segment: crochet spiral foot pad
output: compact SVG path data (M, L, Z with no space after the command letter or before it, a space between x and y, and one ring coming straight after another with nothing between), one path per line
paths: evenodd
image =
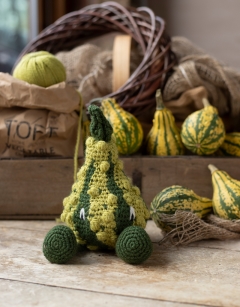
M60 264L65 263L69 260L76 254L77 248L77 244L75 236L73 232L69 227L62 225L58 225L54 227L53 227L47 234L44 240L43 245L43 252L45 257L52 263L56 263Z
M148 235L145 230L141 227L137 226L130 226L125 228L118 238L116 245L116 252L119 258L130 264L139 264L143 262L148 259L152 252L152 243Z

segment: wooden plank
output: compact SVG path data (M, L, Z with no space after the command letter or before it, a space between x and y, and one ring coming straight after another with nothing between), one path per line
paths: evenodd
M58 216L62 209L62 199L69 194L73 180L73 162L71 159L65 160L58 159L54 160L48 159L28 159L26 160L4 160L0 161L0 176L5 179L0 181L1 200L0 205L0 213L2 216L7 215L19 216L20 215L53 215Z
M3 307L15 306L22 307L35 306L54 307L69 306L69 302L73 306L79 306L79 302L81 302L81 306L87 307L98 306L108 306L106 305L117 307L152 307L161 305L163 307L182 307L187 305L176 302L170 302L139 298L120 295L102 293L91 291L86 291L54 287L44 285L8 280L0 280L0 306ZM192 307L197 306L194 304L190 304L187 306Z
M20 230L39 231L43 231L47 232L50 228L54 227L57 223L56 221L51 221L31 220L27 220L29 221L21 220L16 221L6 220L1 220L0 223L0 229L4 229L4 231L8 231L8 229L16 230L20 229ZM154 227L154 225L152 225L148 227Z
M50 218L58 217L62 211L62 202L63 198L69 195L73 181L73 159L24 159L22 160L0 160L0 175L2 179L0 182L0 219L21 218L46 218L47 215ZM121 157L124 163L124 168L126 175L133 178L133 183L141 187L143 197L148 207L156 194L166 187L177 184L193 189L198 195L211 198L212 194L211 174L207 167L210 163L227 172L234 178L240 180L240 158L222 158L190 156L168 157L159 157L134 156L130 157ZM79 165L82 165L84 159L79 159Z
M240 242L238 242L235 240L222 240L224 241L218 240L207 240L203 241L195 242L188 245L191 247L204 248L215 249L219 249L229 251L236 251L240 252Z
M39 34L43 29L44 27L44 23L43 8L43 0L38 0L38 26L39 32L38 30Z
M53 220L60 217L60 214L45 214L47 215L41 214L36 214L32 213L34 214L28 214L24 215L20 214L14 215L0 215L0 220Z
M214 249L199 245L180 248L167 248L154 243L154 250L152 255L143 265L135 266L126 264L113 253L89 252L79 254L66 265L55 265L48 262L42 254L42 243L48 227L50 229L55 223L51 221L38 222L37 227L34 229L34 223L13 221L0 221L0 228L1 235L0 242L0 279L5 279L54 287L68 289L74 289L82 291L135 298L159 301L157 305L162 301L196 305L213 306L239 306L240 242L236 241L229 249L219 248ZM156 235L153 225L147 229L151 237Z
M53 22L54 22L61 17L67 13L66 10L66 0L54 0L52 6L53 4Z

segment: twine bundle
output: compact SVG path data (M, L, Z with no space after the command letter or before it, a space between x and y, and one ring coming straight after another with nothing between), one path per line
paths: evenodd
M204 220L199 218L197 215L191 212L177 210L174 214L159 214L157 218L154 219L154 221L159 228L161 228L162 223L172 228L172 230L165 234L163 238L159 243L165 242L169 242L175 246L183 245L187 245L193 242L208 239L228 240L235 239L240 239L240 220L232 221L234 220L224 220L212 214L208 215Z

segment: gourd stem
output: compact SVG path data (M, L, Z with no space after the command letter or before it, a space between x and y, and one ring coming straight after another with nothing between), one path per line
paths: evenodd
M212 175L214 171L218 170L218 168L211 164L209 164L208 167L211 172Z
M210 104L207 98L204 98L203 97L202 102L204 106L205 107L210 106Z
M156 97L156 110L160 110L164 108L165 106L164 107L162 96L161 91L159 88L156 92L155 99Z

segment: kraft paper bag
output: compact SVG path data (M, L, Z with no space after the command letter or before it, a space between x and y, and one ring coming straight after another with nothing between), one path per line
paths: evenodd
M6 73L0 73L0 158L39 157L73 157L75 148L79 118L78 112L80 101L80 97L79 93L64 82L45 88L34 85L28 83L17 79Z

